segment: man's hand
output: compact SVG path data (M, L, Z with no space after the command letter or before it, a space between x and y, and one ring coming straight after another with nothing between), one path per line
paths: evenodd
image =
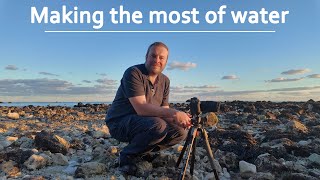
M191 120L189 116L185 113L181 111L176 111L174 117L173 115L174 120L174 124L175 123L180 126L184 128L187 128L191 126Z

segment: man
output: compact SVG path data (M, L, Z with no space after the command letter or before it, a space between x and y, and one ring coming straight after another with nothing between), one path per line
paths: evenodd
M147 157L151 158L151 152L156 152L172 146L180 142L186 138L187 134L186 128L190 126L190 117L185 113L174 109L170 109L168 101L169 93L169 78L162 73L167 63L169 51L167 46L161 42L155 42L148 47L145 63L133 66L129 68L125 71L113 102L107 113L106 122L112 137L120 141L129 143L120 153L120 170L125 173L133 175L137 169L132 160L137 157Z

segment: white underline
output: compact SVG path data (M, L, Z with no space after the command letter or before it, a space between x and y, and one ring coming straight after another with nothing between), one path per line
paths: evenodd
M162 31L96 31L76 30L47 30L43 32L50 33L274 33L277 31L271 30L267 31L261 30L256 30L252 31L248 30L236 30L218 31L179 31L170 31L166 30Z

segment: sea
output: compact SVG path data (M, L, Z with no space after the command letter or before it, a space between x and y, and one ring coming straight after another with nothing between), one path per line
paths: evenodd
M36 106L61 106L72 107L78 104L80 102L2 102L1 104L0 102L0 106L13 106L22 107L31 105ZM110 104L113 102L81 102L84 104Z

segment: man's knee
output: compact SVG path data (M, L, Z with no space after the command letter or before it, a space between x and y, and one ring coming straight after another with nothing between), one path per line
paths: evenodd
M166 122L166 121L161 118L157 117L148 117L147 120L148 127L148 131L153 135L158 137L161 136L161 137L166 135L168 127L167 123Z

